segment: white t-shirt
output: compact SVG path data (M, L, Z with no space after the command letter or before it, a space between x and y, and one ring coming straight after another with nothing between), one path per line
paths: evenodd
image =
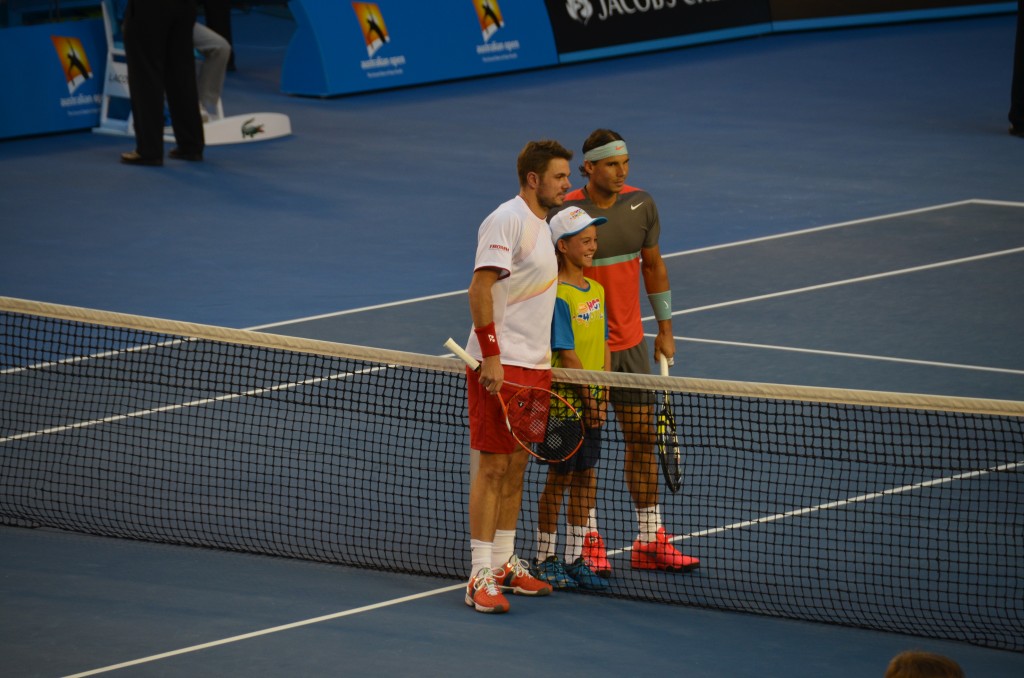
M536 216L519 195L501 205L484 220L479 229L474 269L489 268L499 269L501 273L492 290L494 320L503 363L536 369L551 369L550 333L557 288L557 261L549 227L545 220ZM480 360L482 355L475 333L471 332L466 351Z

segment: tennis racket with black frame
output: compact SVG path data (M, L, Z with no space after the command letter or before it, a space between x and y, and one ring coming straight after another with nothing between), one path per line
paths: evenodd
M677 435L677 428L671 408L668 392L661 392L661 400L656 418L656 447L664 479L671 492L675 493L680 489L682 482L682 468L681 451ZM661 376L665 377L669 376L668 359L663 355L659 357Z
M549 462L560 462L571 458L582 446L585 430L581 414L570 402L558 394L546 389L505 382L506 386L499 397L507 428L517 443L538 459ZM454 339L450 338L443 345L475 371L479 370L481 364L466 352Z

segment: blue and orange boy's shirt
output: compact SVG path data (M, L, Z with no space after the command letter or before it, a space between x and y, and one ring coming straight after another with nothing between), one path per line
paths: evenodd
M605 348L607 337L607 325L604 288L595 281L587 279L588 286L584 289L565 282L559 282L552 326L552 366L563 367L557 352L561 350L574 350L585 369L592 370L604 370Z
M586 279L587 286L583 288L564 282L559 282L551 330L552 366L563 367L559 351L573 349L585 370L603 370L605 366L605 350L608 330L604 288L594 280ZM576 387L555 389L579 411L583 405ZM553 407L551 416L558 418L560 413Z

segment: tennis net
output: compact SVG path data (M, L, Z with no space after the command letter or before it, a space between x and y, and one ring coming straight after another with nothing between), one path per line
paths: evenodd
M464 366L457 359L427 356L0 298L0 523L266 554L461 580L468 576L468 453ZM598 473L598 521L614 571L608 595L892 631L1020 651L1024 642L1024 403L556 370L557 381L668 394L683 449L684 487L676 494L661 490L661 516L678 549L701 559L701 569L683 575L630 568L637 523L622 467L624 442L613 412L608 423ZM538 498L546 469L530 463L517 545L523 558L533 557Z

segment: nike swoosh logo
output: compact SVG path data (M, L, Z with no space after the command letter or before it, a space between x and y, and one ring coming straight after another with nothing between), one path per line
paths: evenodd
M640 203L630 205L631 209L631 210L635 210L643 205L645 201L641 201Z

